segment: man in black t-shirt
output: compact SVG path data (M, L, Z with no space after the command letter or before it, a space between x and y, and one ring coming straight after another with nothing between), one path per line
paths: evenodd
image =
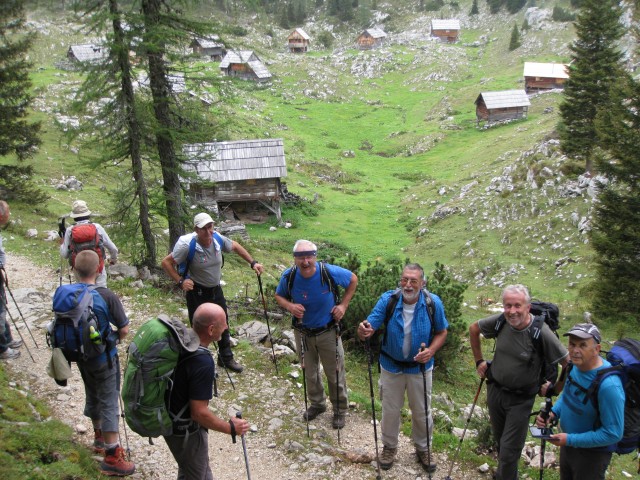
M208 428L234 436L246 434L250 426L246 420L233 417L228 422L220 418L208 409L208 404L213 396L213 384L215 372L215 365L208 347L211 342L220 340L222 334L227 327L225 311L218 304L204 303L197 308L193 317L193 328L201 341L198 350L179 363L174 376L174 385L169 399L170 411L176 416L187 404L185 412L181 416L182 420L175 420L173 426L173 435L164 438L179 466L178 477L187 480L213 480L213 475L209 464L208 451Z

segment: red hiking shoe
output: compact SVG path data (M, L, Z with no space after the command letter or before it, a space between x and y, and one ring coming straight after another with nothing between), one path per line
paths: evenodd
M93 444L92 449L95 453L104 455L105 453L104 439L102 434L102 430L94 430L94 440Z
M124 449L119 445L111 455L109 451L105 454L104 460L100 465L100 469L102 473L108 476L127 476L133 474L135 471L135 463L126 460L126 455Z

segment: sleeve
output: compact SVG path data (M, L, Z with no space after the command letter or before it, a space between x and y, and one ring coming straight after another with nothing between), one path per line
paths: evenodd
M110 238L104 228L99 224L95 224L99 234L102 238L104 247L108 250L113 261L117 260L117 258L119 251L117 247Z
M503 314L502 313L498 313L487 317L486 317L478 321L478 325L482 334L486 338L496 338L495 327L498 320Z
M193 237L192 235L187 235L179 238L176 243L173 249L171 254L175 262L179 264L186 261L188 255L189 247L190 242Z
M384 322L386 315L386 311L387 305L392 294L393 290L383 293L377 302L372 311L367 318L367 320L374 330L378 330Z
M326 264L328 270L335 282L340 286L346 289L350 285L352 276L352 272L349 270L339 266L328 264Z
M550 364L557 364L568 355L568 350L564 346L559 339L547 325L543 323L542 334L543 350L546 362Z
M0 267L4 267L6 259L6 256L3 247L3 240L1 235L0 237Z
M600 421L600 425L597 429L582 433L572 434L568 434L567 439L567 445L580 448L589 448L609 446L618 442L623 437L624 423L624 412L625 394L619 376L615 375L611 375L604 379L598 391L598 398Z
M223 240L223 244L220 246L222 251L225 253L228 253L233 251L233 241L227 237L223 235L218 232L214 232Z
M213 397L213 386L215 370L211 356L203 353L195 357L194 368L192 372L192 376L190 376L188 398L194 400L205 400L210 401Z
M130 323L123 306L116 294L107 288L103 287L98 287L96 289L107 305L109 309L110 317L110 322L119 329L129 324Z

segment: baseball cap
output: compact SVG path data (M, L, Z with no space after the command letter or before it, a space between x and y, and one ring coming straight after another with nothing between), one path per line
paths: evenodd
M194 218L194 226L199 228L203 228L206 225L210 223L214 223L214 222L210 215L206 213L198 213Z
M573 326L567 333L563 334L563 336L573 336L584 339L593 338L597 343L601 343L601 335L596 325L588 323L581 323Z

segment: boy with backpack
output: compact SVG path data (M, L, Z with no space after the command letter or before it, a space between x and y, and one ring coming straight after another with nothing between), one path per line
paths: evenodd
M117 340L121 340L128 334L129 321L117 296L105 287L95 288L95 282L99 272L99 257L92 249L78 252L75 263L75 269L79 283L60 286L56 291L53 303L56 316L51 331L53 347L61 349L68 361L76 362L84 384L85 398L84 415L92 419L95 434L93 448L98 453L104 452L104 459L100 465L101 472L110 476L125 476L135 473L135 466L133 462L127 461L125 452L119 442L119 403L120 371L116 346ZM64 312L61 305L74 305L81 311L74 315L70 311ZM72 318L80 316L75 325L71 322ZM117 332L112 331L111 324L117 328ZM83 300L90 295L88 304Z
M601 334L594 324L581 323L574 326L564 335L569 337L568 348L572 364L562 393L546 420L541 416L537 416L536 423L540 428L559 421L562 432L551 435L548 441L560 447L560 480L604 480L616 443L622 439L625 419L625 393L620 376L616 374L605 375L600 382L594 399L590 398L590 387L603 369L611 368L611 363L600 356L601 346Z
M530 414L537 394L545 395L550 386L548 381L541 385L542 371L545 365L561 364L564 368L568 363L568 352L546 323L542 323L534 338L532 330L536 322L531 312L531 299L528 289L523 285L509 285L503 290L502 297L504 313L500 315L494 315L475 322L469 327L470 343L478 375L482 378L487 378L487 401L493 435L498 447L498 465L495 478L499 480L516 480L518 475L518 464L528 431ZM495 338L495 356L490 364L482 358L481 335L488 339ZM495 328L502 319L505 323L503 328Z
M62 244L60 248L60 253L63 258L68 258L71 268L75 269L76 256L80 251L87 250L95 251L99 258L99 273L95 283L98 286L107 287L107 273L104 265L105 259L105 248L110 254L109 264L112 265L116 264L119 250L110 238L103 227L99 224L90 221L91 211L89 210L86 202L81 200L75 200L72 205L72 210L69 215L76 223L65 230Z

